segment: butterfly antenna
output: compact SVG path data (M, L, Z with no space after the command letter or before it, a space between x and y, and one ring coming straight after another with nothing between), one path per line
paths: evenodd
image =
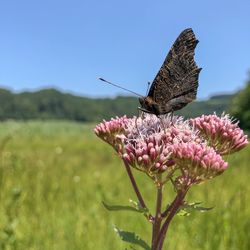
M149 81L148 83L146 95L148 95L149 89L151 83Z
M140 97L144 97L143 96L137 93L125 88L113 83L106 80L102 78L97 78L100 80L107 83L116 87L124 90L131 93Z

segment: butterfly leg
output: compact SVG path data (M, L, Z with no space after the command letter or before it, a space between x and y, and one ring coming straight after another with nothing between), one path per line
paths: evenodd
M174 112L175 111L171 110L170 115L170 125L173 126L174 126L173 117L174 119Z
M163 120L161 116L157 116L157 117L160 121L162 127L164 131L165 134L166 132L166 128Z
M151 112L146 109L139 107L138 106L138 110L144 112L144 113L148 113L151 114L153 112Z
M137 126L138 115L137 117L136 115L135 121L135 125L138 135L139 133L138 124Z
M136 117L135 122L135 126L138 134L139 136L140 132L139 130L137 120L138 122L138 118L141 118L141 121L143 119L143 115L144 113L143 108L142 110L139 106L138 108L138 115Z
M171 125L173 125L173 121L174 111L172 109L170 113Z

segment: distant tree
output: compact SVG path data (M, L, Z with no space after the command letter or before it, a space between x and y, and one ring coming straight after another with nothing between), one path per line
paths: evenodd
M250 130L250 75L249 73L249 78L244 88L245 89L243 89L237 93L233 100L231 110L231 114L238 119L239 119L240 123L240 126L244 129Z
M0 88L0 121L8 119L26 120L33 119L53 119L72 120L84 122L102 121L104 119L108 120L112 117L126 115L130 117L138 114L138 108L139 103L137 97L125 96L119 96L115 98L96 98L96 99L73 95L68 93L63 93L55 89L44 89L33 92L28 92L14 93L8 90ZM187 117L198 116L202 114L209 114L215 111L218 114L228 109L230 105L233 95L213 96L210 100L193 102L178 113Z

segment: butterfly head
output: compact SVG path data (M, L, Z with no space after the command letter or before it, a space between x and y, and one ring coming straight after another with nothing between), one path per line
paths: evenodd
M147 107L151 106L154 101L153 100L151 97L147 96L148 97L141 97L140 96L139 101L142 107L143 108L147 109Z
M141 97L140 96L139 101L141 105L141 108L140 109L145 112L148 113L150 113L158 115L159 113L159 109L158 104L154 101L152 97L148 96L146 97Z

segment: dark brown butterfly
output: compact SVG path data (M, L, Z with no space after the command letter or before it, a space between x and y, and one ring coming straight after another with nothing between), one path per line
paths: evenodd
M195 99L197 93L199 72L202 70L198 68L194 60L194 51L198 42L192 29L188 28L181 33L174 43L154 80L146 97L140 97L139 101L141 105L141 110L148 113L152 113L158 116L164 114L178 110L182 108Z
M110 82L102 78L99 79L110 84L130 92L136 95L140 96L139 101L142 106L138 108L145 112L154 114L158 116L181 109L196 98L198 83L198 79L201 68L198 68L194 60L194 51L198 42L192 29L188 28L183 31L176 40L173 45L164 61L151 86L148 95L144 97L132 91Z

